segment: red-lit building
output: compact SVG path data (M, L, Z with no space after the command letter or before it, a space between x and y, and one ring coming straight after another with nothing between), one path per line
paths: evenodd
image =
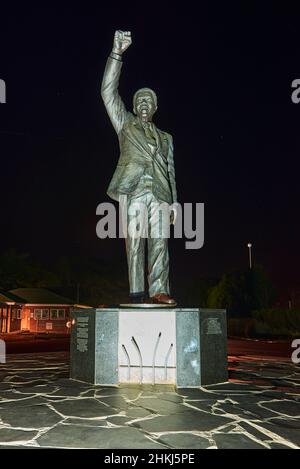
M12 332L19 331L21 327L22 309L24 301L20 298L13 294L0 291L0 333L8 333Z
M75 303L71 300L46 289L38 288L18 288L3 294L0 298L0 333L6 333L20 331L58 333L69 333L68 323L70 319L70 310Z

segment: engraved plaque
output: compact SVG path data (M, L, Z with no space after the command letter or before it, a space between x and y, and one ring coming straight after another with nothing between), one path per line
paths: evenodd
M88 325L89 317L78 317L77 320L77 350L81 352L85 352L88 351Z
M218 318L209 318L204 321L204 333L208 335L217 335L222 334L222 331L220 321Z

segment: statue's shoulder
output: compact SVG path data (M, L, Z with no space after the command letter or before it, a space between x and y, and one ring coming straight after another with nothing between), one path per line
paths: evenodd
M167 132L163 131L162 132L159 128L159 130L165 140L169 140L167 141L172 142L173 139L171 134Z
M136 119L136 118L132 112L128 111L126 113L125 126L129 126L135 123Z
M122 131L125 131L133 125L135 121L135 117L130 111L126 111L126 114L122 129Z
M132 113L133 112L127 111L127 120L134 121L136 120L136 116Z

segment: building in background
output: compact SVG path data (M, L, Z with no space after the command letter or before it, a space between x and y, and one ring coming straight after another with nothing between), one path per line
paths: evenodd
M37 333L43 332L54 333L69 333L70 329L70 310L74 305L74 301L43 288L20 288L9 291L5 296L18 298L22 303L11 305L11 325L15 322L14 316L15 314L18 322L13 330L26 331ZM7 330L1 332L12 332L12 327Z
M8 333L22 330L21 329L22 311L24 301L20 298L12 293L0 291L0 333Z

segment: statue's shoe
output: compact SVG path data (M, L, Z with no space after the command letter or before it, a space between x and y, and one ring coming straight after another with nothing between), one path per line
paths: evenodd
M171 306L175 306L177 304L175 300L173 299L168 295L164 293L160 293L155 295L152 297L151 296L152 303L161 304L167 304Z
M133 304L142 304L146 301L145 300L144 296L137 296L135 297L131 297L130 299L130 303Z

